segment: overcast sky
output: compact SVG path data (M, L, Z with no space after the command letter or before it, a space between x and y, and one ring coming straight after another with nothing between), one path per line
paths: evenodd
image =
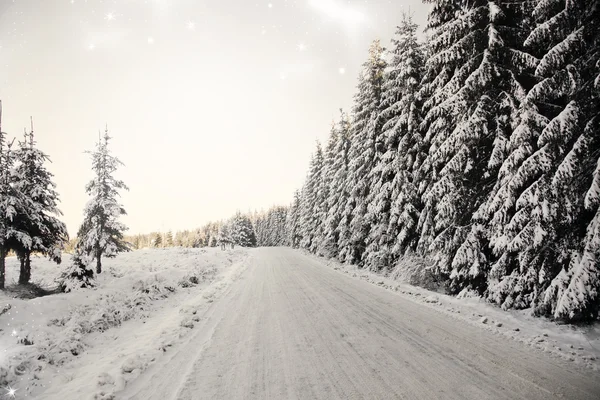
M418 0L393 1L293 0L248 1L244 0L0 0L0 98L3 102L2 130L19 138L33 115L38 146L50 155L64 215L71 236L76 234L87 198L83 188L91 176L90 159L83 151L93 149L99 131L108 123L114 153L126 164L117 174L132 189L121 197L128 214L124 221L133 233L197 228L207 221L227 218L237 210L258 210L277 204L290 204L294 190L302 185L316 140L325 141L340 108L350 109L360 65L366 60L369 43L378 37L387 47L403 10L410 9L416 22L424 25L428 8Z

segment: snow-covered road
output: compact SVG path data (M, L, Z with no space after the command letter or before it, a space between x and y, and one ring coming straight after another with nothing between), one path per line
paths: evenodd
M292 249L255 249L247 271L203 316L189 341L159 365L153 366L116 397L120 399L341 399L587 399L600 399L600 380L596 372L576 369L571 365L508 339L460 321L394 293L335 271Z

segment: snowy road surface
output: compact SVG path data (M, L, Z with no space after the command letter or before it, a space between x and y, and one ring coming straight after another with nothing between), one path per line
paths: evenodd
M570 365L500 336L459 321L430 308L410 301L395 293L339 273L292 249L256 249L246 272L220 300L214 303L195 330L189 343L166 359L166 364L153 366L116 398L129 399L364 399L600 399L600 383L596 372L577 370Z

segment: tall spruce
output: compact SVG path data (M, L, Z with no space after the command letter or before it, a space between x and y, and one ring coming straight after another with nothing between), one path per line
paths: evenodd
M302 191L302 196L300 214L301 239L300 246L308 250L315 251L318 245L316 238L318 237L322 226L321 221L323 220L324 208L323 174L324 160L323 152L320 143L317 143L316 150L311 159L309 173L305 184Z
M55 189L56 185L52 180L53 175L46 169L45 163L50 161L49 157L35 146L32 121L30 132L25 134L23 142L19 142L19 149L15 152L16 166L13 172L13 186L27 201L27 208L26 213L20 213L15 216L14 223L18 225L20 230L27 232L32 241L29 247L14 248L21 263L19 283L23 284L29 282L31 278L31 253L36 252L48 257L56 263L60 263L65 243L69 240L66 225L57 218L62 214L58 207L59 196Z
M543 52L536 74L541 81L532 92L532 97L548 121L537 140L537 151L530 157L532 161L545 160L535 180L524 192L520 206L528 211L533 223L529 225L521 224L519 251L525 256L519 259L521 266L527 261L530 274L537 278L533 301L539 312L566 321L589 321L597 319L600 306L600 267L597 260L600 255L600 243L598 223L598 165L600 158L600 97L599 93L600 49L600 32L597 25L600 18L600 2L571 0L553 3L538 2L534 12L537 25L527 41L528 45Z
M334 187L335 181L336 165L336 159L339 139L339 133L334 122L332 125L329 137L325 150L322 177L322 186L324 190L322 198L323 208L320 223L319 233L316 239L317 243L316 250L317 254L330 257L336 253L335 247L336 243L331 240L331 227L328 222L328 213L331 207L336 207L331 202L331 195L338 188Z
M0 100L0 289L4 289L6 281L6 271L5 260L10 249L30 249L32 245L32 241L31 237L20 222L19 216L29 218L29 214L31 210L31 205L28 198L23 195L14 185L15 177L14 171L15 157L12 147L14 140L8 144L6 133L2 132L2 103Z
M287 245L293 248L297 248L299 246L301 239L300 214L301 210L301 192L297 190L294 193L294 197L286 217Z
M363 69L359 77L358 91L355 97L349 155L349 169L347 182L349 197L342 218L342 223L348 224L343 229L350 235L341 237L340 250L340 257L343 261L362 264L362 257L366 247L366 242L369 232L369 222L366 217L369 192L371 185L371 171L375 166L383 153L381 133L382 121L380 117L384 79L384 72L387 65L384 59L384 49L381 45L379 40L375 40L370 47L368 60L363 64Z
M457 292L463 289L472 289L483 293L487 287L487 270L491 256L486 235L485 220L479 214L485 210L485 203L495 184L498 171L507 155L507 143L513 130L518 123L518 107L525 97L528 73L535 67L536 59L523 52L522 43L527 34L527 26L523 22L523 2L502 3L491 1L476 1L468 3L450 20L432 28L431 55L427 64L427 75L434 87L423 125L427 128L430 145L428 156L424 164L429 168L433 179L432 184L424 194L426 216L421 238L421 248L433 253L438 269L449 278L451 291ZM448 74L442 86L435 75L438 70Z
M371 191L367 220L371 226L367 247L366 264L372 269L379 270L391 266L406 250L416 243L415 234L420 207L418 194L412 171L423 161L422 142L419 130L420 118L420 105L416 96L423 75L424 58L421 45L416 36L418 27L409 16L404 15L392 41L393 47L391 52L392 58L386 76L382 102L382 112L383 128L382 140L385 151L372 172L373 185Z
M326 203L326 209L324 225L324 238L320 249L322 254L329 257L338 257L339 253L339 243L342 236L342 228L349 230L349 219L342 225L341 217L349 196L347 185L349 161L350 135L350 122L346 113L340 110L341 115L340 120L332 129L327 157L327 171L329 188Z
M234 243L240 246L245 247L255 247L257 243L256 239L256 235L253 227L249 217L245 215L238 211L231 221L231 232L230 230L231 237Z
M86 191L91 197L84 210L84 219L77 234L78 240L72 264L62 275L60 285L63 290L68 291L81 286L85 287L93 285L94 272L93 265L95 260L95 270L98 275L102 272L102 257L115 258L120 252L130 251L130 245L124 239L123 234L128 228L118 219L127 213L118 200L119 190L129 190L124 182L115 178L114 174L119 166L124 165L121 161L110 153L108 145L110 137L106 128L103 138L99 138L95 151L89 153L92 159L92 168L95 174L95 178L86 185Z

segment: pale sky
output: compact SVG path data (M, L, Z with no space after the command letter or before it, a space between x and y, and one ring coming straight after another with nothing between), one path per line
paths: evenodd
M230 217L236 210L246 211L290 204L294 190L302 186L316 139L326 143L332 120L339 116L339 108L350 109L361 64L365 61L370 42L378 37L387 48L403 11L410 9L416 22L424 26L428 7L419 0L388 0L356 1L332 0L211 0L0 0L0 98L3 103L2 131L19 138L33 115L38 146L51 157L63 218L72 236L76 235L87 199L84 188L92 175L90 158L83 151L92 149L106 123L113 138L111 151L126 164L117 174L130 188L121 199L129 215L122 220L130 227L128 234L197 228L208 221Z

